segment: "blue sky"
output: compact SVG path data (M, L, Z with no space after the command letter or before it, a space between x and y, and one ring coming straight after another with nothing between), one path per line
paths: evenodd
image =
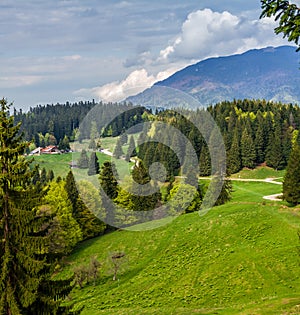
M154 0L150 1L142 0L109 1L99 0L53 0L49 1L29 0L25 1L21 0L12 1L0 0L0 42L2 46L0 54L0 89L2 96L14 102L15 107L26 109L34 105L69 101L90 100L118 101L129 95L134 94L152 85L155 81L163 79L187 65L209 57L241 53L249 49L283 45L289 43L273 33L274 21L270 19L259 20L260 10L260 2L255 0L248 1L242 0L184 0Z

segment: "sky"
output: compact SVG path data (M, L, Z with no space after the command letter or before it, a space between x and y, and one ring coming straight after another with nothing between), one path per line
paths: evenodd
M26 110L39 104L50 104L90 100L120 101L149 87L156 81L165 79L176 71L206 58L241 53L250 49L291 44L280 35L275 35L273 30L276 25L273 19L260 19L260 0L150 0L53 0L49 1L39 0L0 0L0 93L18 109ZM295 0L294 3L300 4L300 0Z

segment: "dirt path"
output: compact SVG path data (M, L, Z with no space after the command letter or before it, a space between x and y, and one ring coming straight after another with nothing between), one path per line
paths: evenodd
M280 194L275 194L271 195L263 196L263 199L275 201L281 201L282 199L282 193L278 193Z

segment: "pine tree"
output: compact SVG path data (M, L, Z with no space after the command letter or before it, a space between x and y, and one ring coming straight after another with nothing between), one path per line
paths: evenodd
M73 209L72 214L73 217L77 222L80 227L82 234L83 240L96 236L102 233L105 229L105 224L98 219L97 215L101 212L102 208L101 200L99 195L96 196L92 194L93 186L90 182L86 181L81 181L77 184L80 190L80 195L75 181L72 171L69 171L66 178L66 183L65 188L66 190ZM98 203L91 210L88 206L88 204L91 208L91 203L99 197ZM101 218L106 216L102 213L101 214ZM89 193L88 195L87 190Z
M40 180L41 184L45 185L47 181L47 173L45 168L42 168L40 176Z
M116 145L114 149L113 155L118 159L124 154L122 148L121 138L118 138Z
M300 203L300 148L298 144L299 143L294 143L289 159L283 183L283 199L287 201L289 203L293 205L296 205Z
M241 158L239 141L239 137L238 132L235 132L233 138L232 144L227 156L227 166L229 174L233 174L238 172L241 168Z
M100 169L99 165L98 158L95 152L92 152L90 157L89 164L88 175L90 176L94 175L99 174L99 167Z
M273 137L270 137L269 145L268 146L266 156L266 162L268 166L272 167L277 170L283 168L285 161L284 161L282 144L281 137L281 129L279 125L277 125L274 132Z
M54 173L52 169L50 169L49 171L48 169L47 176L47 182L51 182L54 178Z
M199 160L199 164L200 176L207 176L211 175L211 160L209 151L207 145L205 145L207 144L203 145L201 151Z
M256 157L256 161L259 165L259 163L263 163L265 160L265 143L263 127L259 124L257 129L255 139Z
M89 161L86 150L84 148L81 152L80 158L79 159L77 163L78 164L78 168L79 168L83 169L88 168Z
M102 164L99 177L100 183L101 186L103 190L110 199L114 199L117 197L118 193L118 184L116 176L116 172L115 165L111 162L107 161Z
M54 256L47 255L50 241L46 234L50 223L48 217L38 215L36 209L40 201L40 194L31 183L33 174L30 170L29 163L22 155L28 144L24 142L19 134L20 125L14 126L14 119L8 115L9 106L3 98L0 102L1 107L0 116L0 167L1 171L0 180L0 258L0 315L6 315L35 314L39 315L62 314L71 314L68 307L60 307L61 300L72 290L70 283L72 279L58 281L51 279L55 265L53 261Z
M255 166L256 154L255 150L255 146L252 138L250 134L246 128L245 128L242 134L241 141L241 151L242 165L243 167L254 168Z
M135 143L133 136L131 135L129 140L129 144L126 156L126 161L129 161L131 157L136 156L137 154L135 147L136 146Z

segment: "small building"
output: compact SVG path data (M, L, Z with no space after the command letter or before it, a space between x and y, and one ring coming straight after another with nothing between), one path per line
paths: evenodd
M58 148L58 147L54 145L50 145L46 147L41 149L40 152L40 154L60 154L61 152Z
M37 148L33 150L29 153L30 156L35 155L40 155L41 153L42 148L40 147Z

